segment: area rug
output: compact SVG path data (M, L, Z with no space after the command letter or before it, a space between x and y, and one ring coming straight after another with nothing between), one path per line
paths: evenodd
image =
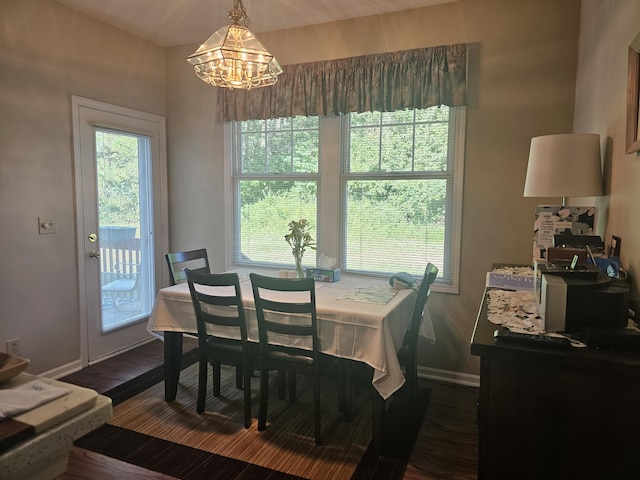
M323 445L314 446L313 402L311 385L305 377L299 377L297 402L278 399L275 383L270 390L268 428L263 432L257 432L258 378L253 379L252 424L250 429L243 429L242 410L242 391L235 388L235 373L231 367L223 367L221 397L213 397L209 384L205 413L196 414L197 380L197 363L182 371L176 402L167 403L163 399L165 385L161 382L126 400L119 399L112 420L106 425L77 441L76 446L90 450L184 480L264 478L273 479L343 480L352 479L401 479L421 422L407 421L398 398L387 412L387 435L390 454L381 457L368 447L371 438L370 409L370 391L367 387L353 397L353 413L351 422L345 422L338 408L336 383L330 379L323 379L321 404ZM419 403L422 407L419 418L423 418L429 399L429 390L421 390Z

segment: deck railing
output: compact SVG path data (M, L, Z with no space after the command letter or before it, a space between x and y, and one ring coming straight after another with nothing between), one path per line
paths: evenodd
M141 261L140 238L128 238L110 242L102 242L100 246L100 256L102 280L103 285L125 275L138 274Z

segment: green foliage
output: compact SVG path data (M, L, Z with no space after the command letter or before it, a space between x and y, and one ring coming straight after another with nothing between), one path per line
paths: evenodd
M318 117L312 117L308 118L297 117L290 119L253 120L242 123L242 159L241 174L276 174L299 173L317 173L319 152L318 137Z
M315 181L303 182L286 182L240 181L241 211L241 250L244 257L257 262L271 262L285 264L291 264L291 254L288 248L283 248L282 238L291 218L297 218L316 219L317 215L316 195L317 186ZM315 258L306 258L306 262L314 263ZM314 237L315 230L311 227L308 232Z
M350 172L445 172L448 168L447 150L448 142L448 125L449 115L447 106L422 110L408 110L395 112L351 114L350 165Z
M123 134L97 130L96 135L96 147L99 219L100 225L138 225L140 217L139 204L138 148L138 137Z
M402 211L392 204L363 198L358 201L350 199L348 204L347 249L350 269L385 272L394 272L400 270L415 274L421 274L425 263L436 258L442 258L444 254L444 223L421 223L407 220ZM282 233L288 224L288 219L295 215L299 218L315 218L316 207L314 202L293 203L291 199L283 195L271 195L265 199L243 208L242 215L242 231L241 250L245 258L261 263L292 264L291 249L282 247ZM308 255L303 258L304 265L315 266L315 256ZM298 215L287 213L294 211L305 212ZM310 228L309 232L312 237L316 234Z
M387 268L393 271L403 265L405 271L415 273L416 265L423 265L429 258L444 258L444 231L447 202L447 193L451 191L452 169L448 155L449 133L449 108L444 106L420 110L408 110L393 112L368 112L350 115L349 157L346 169L347 207L346 246L350 269L377 271ZM238 181L241 210L240 229L242 255L253 261L290 263L290 257L281 252L282 226L287 225L292 228L291 218L317 218L317 179L291 181L277 177L287 175L302 177L316 175L319 170L319 118L317 117L242 121L240 143L242 161L235 170L242 178ZM389 178L397 174L404 178Z
M356 180L348 182L348 202L366 202L374 212L385 211L388 207L393 209L394 217L387 220L412 223L416 225L443 223L445 217L447 180L435 180L406 180L366 181Z
M311 227L308 221L304 218L297 221L293 220L288 223L289 233L284 236L285 241L290 245L295 261L296 267L299 269L302 263L302 259L307 248L314 250L316 249L316 244L310 232Z

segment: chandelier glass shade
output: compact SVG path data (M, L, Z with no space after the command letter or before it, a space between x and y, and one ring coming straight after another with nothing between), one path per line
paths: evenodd
M280 65L248 28L248 20L241 0L234 0L234 8L227 15L233 20L233 24L219 29L204 42L187 60L194 68L196 75L207 83L215 86L233 89L249 89L273 85L277 82L277 78L282 72ZM239 24L244 18L244 25Z

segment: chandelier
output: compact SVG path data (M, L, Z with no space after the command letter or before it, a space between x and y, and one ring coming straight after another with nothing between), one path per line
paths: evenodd
M194 68L196 75L207 83L215 86L233 89L248 89L274 85L282 71L278 62L264 47L248 28L249 20L241 0L234 0L233 9L227 13L233 24L219 29L204 42L187 60ZM239 25L242 20L244 25Z

